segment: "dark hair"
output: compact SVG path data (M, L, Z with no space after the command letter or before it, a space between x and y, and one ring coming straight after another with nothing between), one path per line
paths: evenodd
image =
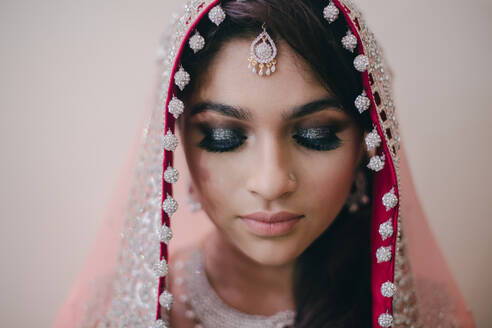
M353 67L353 60L356 54L348 51L342 47L340 41L349 28L342 17L330 25L323 17L323 10L329 0L256 0L240 1L226 0L221 2L228 18L217 27L207 19L203 19L198 23L197 28L206 41L206 47L195 54L186 46L181 57L181 64L193 77L191 83L184 91L179 93L180 99L186 99L200 83L200 77L213 57L228 40L239 38L254 39L260 32L264 21L273 40L283 40L308 64L322 85L336 96L343 109L357 122L361 129L368 131L373 128L368 112L359 114L354 105L354 100L362 91L363 86L361 76ZM296 264L293 290L297 312L295 326L299 328L336 327L371 327L372 300L371 292L370 223L371 202L354 213L350 213L344 208L327 230L322 233L299 257ZM367 190L372 190L372 174L365 169L368 185Z

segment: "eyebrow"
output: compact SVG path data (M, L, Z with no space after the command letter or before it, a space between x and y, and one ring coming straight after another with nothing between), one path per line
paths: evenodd
M344 111L340 103L332 96L329 96L324 98L318 99L302 105L295 107L289 112L283 112L281 115L284 120L290 120L298 118L317 112L328 109L342 112ZM231 117L239 120L250 121L253 116L249 110L240 107L209 101L203 101L205 102L200 102L192 106L190 110L190 117L199 113L210 110L225 116Z

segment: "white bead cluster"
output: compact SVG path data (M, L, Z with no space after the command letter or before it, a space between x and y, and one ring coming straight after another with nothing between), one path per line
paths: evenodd
M367 96L365 91L364 91L355 99L354 103L356 108L358 109L359 113L363 113L365 111L370 108L371 103L369 98Z
M200 34L198 31L195 31L195 33L189 40L189 45L192 50L196 53L204 48L205 44L205 39Z
M174 199L173 197L168 194L166 198L163 202L162 204L162 208L164 211L164 212L170 216L175 213L178 208L178 204Z
M156 320L153 324L152 327L153 328L169 328L169 326L161 319Z
M324 17L330 24L337 20L337 19L339 15L339 10L336 6L331 0L330 2L324 9L323 13Z
M380 156L376 156L378 155L372 157L367 165L368 168L376 172L377 172L381 171L384 167L385 161L385 157L384 155Z
M353 63L354 63L354 67L360 72L363 72L367 70L369 66L369 58L365 55L361 54L357 56L356 56Z
M175 118L176 120L184 111L184 104L181 100L174 96L173 96L172 100L169 102L168 106L168 110Z
M396 206L398 202L398 199L395 194L394 187L390 190L390 191L384 194L382 198L382 202L386 209L386 211L388 211Z
M391 327L393 323L393 318L390 314L386 313L379 315L378 321L379 325L384 328Z
M165 170L164 175L164 180L168 183L175 183L177 182L179 177L179 173L178 170L170 166Z
M387 262L391 260L392 257L391 246L387 246L387 247L382 246L378 248L376 252L377 263Z
M218 26L225 20L226 16L225 12L224 11L219 4L209 11L208 16L211 21Z
M180 89L182 92L187 84L188 85L191 80L189 73L185 71L183 67L181 65L179 69L175 74L174 77L174 82Z
M367 135L365 139L367 150L370 150L379 146L381 142L381 138L378 133L376 128L374 127L372 131L369 133Z
M162 259L162 260L154 264L153 269L153 271L156 277L163 277L167 275L168 273L168 268L167 261L164 259Z
M358 41L355 35L349 30L345 33L347 34L342 38L341 42L344 48L350 51L350 52L354 52L355 48L357 47Z
M174 135L170 129L169 128L165 136L162 137L162 145L166 151L175 151L178 145L178 140L176 136Z
M389 220L381 224L380 225L378 231L381 236L383 241L392 236L394 232L394 231L391 218Z
M171 307L174 302L174 298L172 294L166 290L165 289L161 295L160 294L159 300L159 304L169 311L171 308Z
M160 228L158 232L158 237L160 242L167 244L169 243L173 236L172 230L165 224L163 224Z
M383 283L381 287L381 294L385 297L393 297L397 290L396 286L392 282L388 281L384 283Z

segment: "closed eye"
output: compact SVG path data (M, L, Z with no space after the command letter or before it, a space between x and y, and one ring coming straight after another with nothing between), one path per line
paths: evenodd
M292 136L295 141L300 145L306 148L319 151L325 151L332 150L337 148L341 145L341 141L336 134L334 128L327 126L319 126L321 127L301 128L297 128L296 133Z

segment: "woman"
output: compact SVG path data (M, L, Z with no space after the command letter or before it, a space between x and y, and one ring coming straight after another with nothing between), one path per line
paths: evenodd
M408 175L399 175L405 170L391 92L390 77L377 44L358 11L349 1L285 1L277 0L227 1L204 0L189 2L167 43L160 103L147 129L123 234L115 276L109 275L111 292L99 295L84 316L85 326L138 327L405 327L417 326L470 327L473 322L431 239L426 239L427 230ZM205 237L182 250L168 252L168 243L174 238L170 226L178 206L171 189L180 179L172 159L179 143L183 147L191 179L190 195L215 226ZM413 222L409 223L411 262L408 256L402 226L401 185L409 189L407 206ZM424 267L416 255L425 241L427 256L432 257L432 266ZM420 241L412 243L412 234L419 234ZM423 293L433 288L433 295Z

